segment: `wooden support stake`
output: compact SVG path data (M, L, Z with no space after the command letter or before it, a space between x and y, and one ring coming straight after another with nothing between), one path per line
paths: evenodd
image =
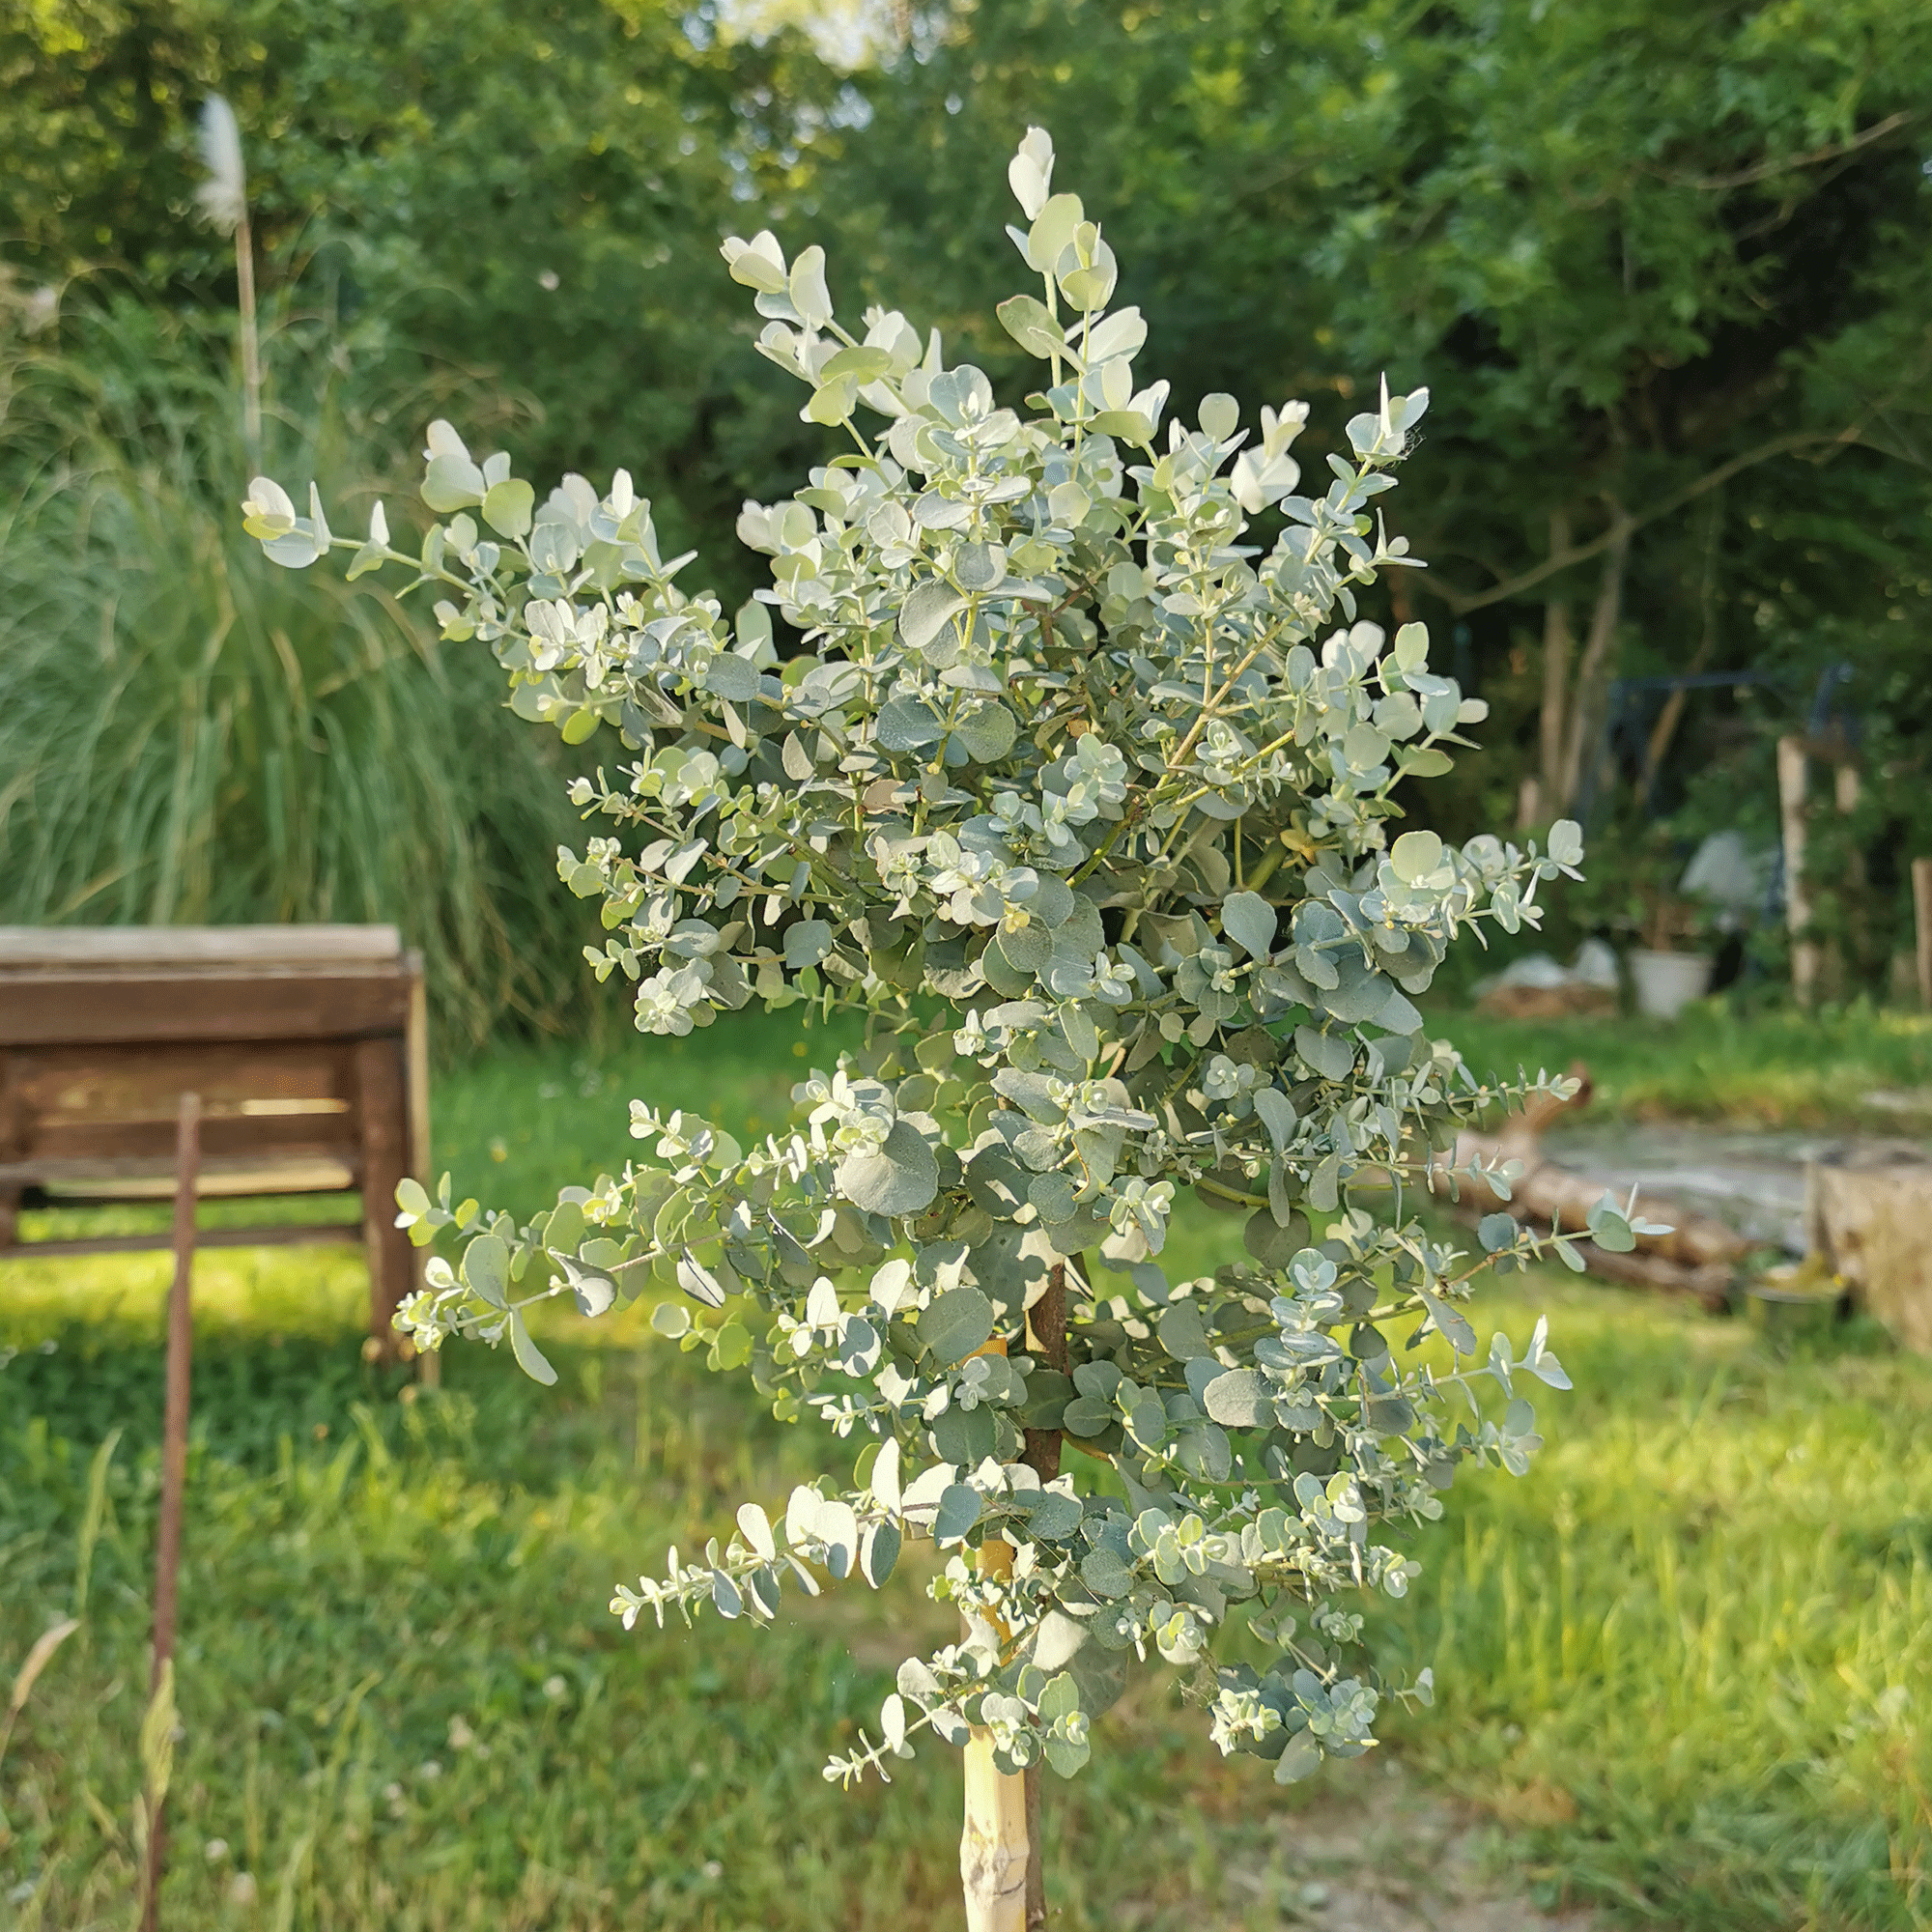
M1807 760L1804 739L1787 735L1776 742L1776 767L1783 851L1787 927L1792 939L1792 982L1794 998L1802 1008L1812 1005L1820 969L1820 950L1815 940L1804 936L1811 922L1811 907L1805 878Z
M1025 1932L1030 1850L1025 1775L1001 1773L995 1762L993 1732L974 1725L964 1750L964 1813L960 1848L960 1868L968 1932ZM988 1537L977 1551L980 1574L1004 1577L1010 1575L1013 1551L1005 1541Z
M1030 1850L1025 1775L1001 1773L996 1763L993 1733L985 1727L972 1726L964 1753L964 1799L960 1867L967 1932L1026 1932ZM1006 1579L1011 1574L1013 1549L1006 1541L988 1536L976 1553L976 1567L981 1576ZM977 1352L1006 1354L1007 1343L997 1336ZM1004 1642L1007 1633L996 1621L993 1628Z
M1916 961L1918 993L1922 1007L1932 1010L1932 858L1918 858L1912 862L1912 881L1916 922Z
M426 1186L431 1185L433 1154L430 1109L430 1070L425 982L421 955L413 951L406 955L406 965L412 976L409 1007L405 1035L405 1057L411 1172ZM416 1372L419 1382L429 1388L440 1387L440 1353L433 1350L417 1353ZM411 1290L421 1288L428 1250L412 1250L409 1279Z
M191 1278L194 1250L201 1110L198 1094L183 1094L179 1101L174 1232L175 1269L167 1306L164 1408L150 1697L152 1704L171 1670L175 1646L190 1395L191 1329ZM141 1932L157 1932L158 1891L164 1865L163 1790L151 1776L146 1804L147 1833Z

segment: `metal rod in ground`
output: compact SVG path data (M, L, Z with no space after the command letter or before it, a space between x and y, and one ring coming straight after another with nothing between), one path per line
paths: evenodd
M151 1699L158 1692L174 1655L190 1395L191 1321L190 1294L200 1146L201 1105L197 1094L182 1094L178 1118L174 1240L175 1272L168 1298L160 1497L156 1568ZM147 1804L147 1838L141 1932L157 1932L158 1891L164 1864L163 1788L157 1789L151 1774Z

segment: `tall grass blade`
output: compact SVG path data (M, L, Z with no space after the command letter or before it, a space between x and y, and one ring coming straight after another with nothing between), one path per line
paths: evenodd
M49 1628L33 1645L15 1678L4 1720L0 1725L0 1763L4 1761L14 1729L38 1679L60 1647L79 1627L77 1619L68 1618Z
M124 1430L117 1425L99 1445L90 1463L87 1497L77 1537L72 1615L76 1621L85 1618L95 1551L105 1519L108 1479L112 1459Z
M220 328L127 300L81 316L58 351L0 342L0 654L9 696L0 709L0 923L396 922L424 952L440 1037L475 1039L506 1013L554 1024L570 995L537 962L556 949L543 934L574 912L546 856L576 828L558 757L508 716L489 654L443 644L395 597L267 566L233 515L252 468L228 399ZM330 333L290 322L272 344L282 393L265 426L275 467L319 477L330 496L377 494Z

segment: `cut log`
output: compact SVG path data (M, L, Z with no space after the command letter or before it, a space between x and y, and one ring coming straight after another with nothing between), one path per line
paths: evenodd
M1881 1321L1903 1348L1932 1354L1932 1161L1908 1142L1830 1152L1807 1165L1806 1223L1813 1251L1847 1284L1857 1303Z
M1548 1094L1533 1095L1523 1110L1506 1119L1495 1135L1467 1131L1459 1135L1453 1152L1431 1166L1431 1191L1455 1198L1460 1211L1471 1220L1499 1210L1544 1234L1554 1228L1581 1235L1604 1193L1603 1185L1548 1158L1540 1146L1543 1129L1561 1113L1586 1105L1591 1094L1587 1071L1578 1065L1570 1073L1583 1084L1568 1103ZM1577 1246L1590 1271L1620 1282L1692 1293L1708 1307L1721 1306L1726 1299L1733 1271L1751 1244L1726 1222L1672 1207L1655 1210L1656 1218L1670 1222L1667 1234L1636 1236L1637 1250L1621 1255L1603 1251L1586 1238ZM1487 1167L1513 1158L1524 1166L1506 1201L1489 1184L1463 1172L1473 1159ZM1448 1169L1457 1169L1452 1187Z

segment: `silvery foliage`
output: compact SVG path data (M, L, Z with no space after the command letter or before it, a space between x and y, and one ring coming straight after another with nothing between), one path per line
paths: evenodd
M413 559L392 549L381 510L359 545L259 478L245 525L286 565L353 547L352 575L400 560L435 594L443 637L490 646L522 716L623 747L571 796L609 829L558 857L563 878L603 911L595 972L630 984L641 1030L683 1036L756 1000L866 1016L867 1045L797 1086L795 1125L749 1147L710 1121L633 1103L640 1158L527 1224L404 1183L401 1219L420 1244L449 1230L461 1261L435 1259L402 1323L430 1348L455 1332L509 1344L532 1377L554 1380L521 1311L564 1293L590 1318L644 1294L659 1332L752 1377L783 1420L815 1415L857 1453L792 1495L779 1525L748 1501L730 1537L615 1592L615 1612L776 1618L784 1587L888 1575L908 1536L948 1553L931 1593L966 1612L964 1639L904 1664L872 1738L827 1769L845 1780L909 1753L912 1735L991 1729L1004 1765L1077 1770L1130 1655L1192 1671L1217 1745L1272 1759L1283 1781L1367 1747L1387 1694L1428 1700L1431 1683L1387 1684L1364 1645L1363 1593L1404 1594L1418 1569L1400 1547L1466 1462L1521 1471L1539 1440L1520 1378L1568 1386L1540 1325L1522 1361L1500 1335L1485 1356L1462 1305L1482 1269L1573 1247L1492 1215L1471 1257L1434 1237L1409 1212L1428 1167L1503 1089L1481 1088L1413 1005L1461 930L1536 924L1539 887L1581 859L1576 827L1556 826L1547 849L1391 829L1398 783L1440 774L1485 708L1431 667L1427 631L1359 620L1355 590L1412 561L1376 514L1428 397L1380 394L1312 494L1292 452L1308 412L1289 401L1248 432L1226 395L1162 429L1168 384L1139 380L1142 317L1113 299L1115 258L1075 195L1051 192L1052 145L1032 130L1009 170L1027 226L1009 230L1042 290L1000 306L1006 329L1047 368L1043 391L1016 410L897 312L868 310L861 336L837 322L817 246L789 263L770 233L724 248L766 322L759 350L810 385L804 415L851 439L789 501L745 507L739 534L772 560L772 586L728 621L713 597L684 591L625 472L604 494L573 474L541 504L501 456L478 463L446 423L431 427L422 497L440 521ZM1158 1263L1179 1188L1244 1217L1246 1263L1175 1281ZM1049 1293L1066 1305L1065 1363L1050 1364L1024 1319ZM1266 1669L1215 1660L1241 1618L1274 1650ZM1042 1481L1025 1432L1063 1432L1072 1469ZM1629 1219L1606 1203L1592 1231L1627 1246ZM971 1558L990 1537L1011 1546L1010 1575ZM1242 541L1264 511L1280 523L1271 546ZM773 608L807 646L779 656Z

